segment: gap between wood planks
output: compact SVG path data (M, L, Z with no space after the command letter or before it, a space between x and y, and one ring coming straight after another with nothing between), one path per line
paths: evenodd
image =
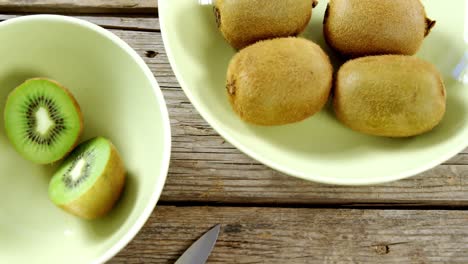
M389 184L366 187L345 187L321 185L302 181L294 178L287 178L283 175L272 170L247 157L225 141L207 124L202 120L181 90L168 62L159 32L137 32L159 27L157 18L121 17L76 16L107 27L114 26L121 30L110 30L128 43L142 56L157 78L165 95L173 124L174 148L171 168L164 192L161 198L161 204L176 205L192 204L218 206L222 205L247 206L317 208L366 208L375 207L388 209L393 208L401 209L434 208L453 210L466 210L468 205L468 183L463 180L468 174L468 155L461 154L435 169L417 177ZM139 27L141 30L128 29Z
M190 245L196 239L215 224L222 223L220 235L208 263L284 263L293 264L318 263L468 263L467 239L468 233L468 212L464 211L390 210L313 209L283 208L269 208L247 207L242 208L224 207L183 207L161 206L152 215L150 219L135 239L109 263L115 264L160 263L173 263Z
M404 202L400 203L395 202L393 203L384 203L380 201L376 201L375 203L334 203L330 202L301 204L293 203L270 203L250 202L246 203L220 202L198 201L159 201L157 206L193 207L223 207L242 208L246 207L267 208L280 208L285 209L289 208L300 209L338 209L361 210L400 210L404 211L419 210L451 211L468 211L468 204L466 203L458 205L453 204L447 205L447 201L440 201L440 204L428 203L427 204L421 203L408 203Z
M105 15L101 16L79 15L71 15L73 17L85 20L91 22L100 26L107 29L113 29L131 31L154 32L160 32L160 28L159 19L155 16L150 17L122 15L118 16L111 16ZM36 15L33 13L29 14L0 14L0 22L2 21L27 15Z
M0 0L0 12L5 13L11 12L24 13L71 13L75 14L79 13L94 14L139 14L137 15L153 14L157 14L157 0L78 0L33 0Z

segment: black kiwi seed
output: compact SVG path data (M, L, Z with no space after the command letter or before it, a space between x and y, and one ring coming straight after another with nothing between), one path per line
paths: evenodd
M71 189L76 188L82 184L89 176L90 175L91 163L92 165L95 159L95 153L94 149L91 149L91 150L84 152L79 155L73 160L72 164L65 173L63 178L62 179L62 180L67 187ZM77 164L81 159L84 159L86 163L79 178L76 180L72 179L70 174Z

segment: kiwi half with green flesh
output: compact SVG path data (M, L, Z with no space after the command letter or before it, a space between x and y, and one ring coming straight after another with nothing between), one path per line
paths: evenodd
M351 128L357 131L372 135L391 137L408 137L418 135L429 131L436 127L442 119L446 110L446 91L441 75L435 66L414 56L391 55L377 56L365 57L348 61L339 69L336 79L334 98L334 108L338 119Z
M17 151L25 158L39 164L48 164L60 160L76 146L83 129L83 120L81 111L77 102L71 93L57 82L43 78L37 78L28 80L13 90L9 95L6 103L4 115L6 133L9 139Z
M93 219L104 216L111 210L121 194L125 181L125 170L123 162L119 154L114 146L108 139L102 137L98 137L80 144L66 159L52 178L49 185L49 197L55 204L70 213L85 219Z
M314 0L220 0L215 0L214 5L214 12L218 27L227 41L236 49L241 49L260 40L276 38L281 37L296 36L302 32L309 23L312 13L312 8L316 6L318 2Z
M373 55L397 54L406 55L413 55L418 51L426 37L436 23L427 17L424 7L420 0L330 0L324 19L324 33L327 43L335 50L345 57L357 57Z
M306 39L290 37L261 41L242 50L233 57L228 68L226 88L229 100L234 110L243 120L254 124L267 126L282 125L301 121L313 115L322 109L328 100L332 85L333 69L329 59L325 52L316 44Z

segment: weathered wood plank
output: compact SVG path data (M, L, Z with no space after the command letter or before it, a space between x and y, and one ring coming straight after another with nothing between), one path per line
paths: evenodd
M191 243L217 223L222 223L222 230L215 248L207 263L286 263L290 264L317 263L468 263L468 211L370 210L305 209L206 207L172 207L160 206L133 242L109 263L115 264L166 263L173 263Z
M446 164L464 165L468 164L468 154L464 153L460 153L460 154L447 161Z
M111 30L131 45L144 59L157 78L162 88L170 111L173 133L173 152L170 173L162 198L162 202L184 202L217 203L262 204L266 203L315 205L322 204L342 205L417 206L468 206L468 149L443 165L414 178L372 187L341 187L316 184L293 178L274 171L262 165L243 154L226 142L202 119L190 103L180 88L167 59L160 32L143 32L124 30ZM118 27L124 26L118 17L111 18L88 17L88 19L102 25L109 24ZM133 20L134 25L139 23Z
M173 150L170 174L161 200L166 202L235 203L246 204L250 203L295 204L312 204L397 206L468 206L468 155L460 154L443 165L414 178L377 186L365 187L340 187L311 183L278 173L255 161L240 152L222 138L199 116L182 91L168 64L160 33L149 33L118 30L114 32L129 43L145 60L154 73L162 87L170 111L173 133ZM155 51L158 55L152 58L146 56L147 51Z
M156 17L149 17L127 16L104 16L102 15L98 16L80 15L74 15L74 17L85 20L99 25L105 28L112 29L134 30L137 31L159 31L160 29L159 19ZM7 20L13 18L19 17L22 15L14 14L0 14L0 21Z
M27 0L0 0L0 12L4 13L7 12L16 12L53 13L113 13L150 14L156 15L157 9L157 0L78 0L33 0L35 1Z

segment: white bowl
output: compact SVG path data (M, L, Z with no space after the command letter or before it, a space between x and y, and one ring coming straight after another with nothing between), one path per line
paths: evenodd
M2 196L0 203L0 263L103 263L119 252L137 233L151 214L162 191L168 170L171 140L168 114L161 91L152 73L139 55L123 41L109 31L88 22L69 17L48 15L37 15L13 19L0 23L0 114L0 192ZM106 217L93 221L81 220L56 207L48 198L48 184L56 166L39 166L25 160L14 150L4 134L3 110L7 94L16 86L31 77L46 77L57 80L65 86L74 94L82 109L85 123L83 140L97 136L107 137L114 143L121 154L128 173L126 188L115 209Z

